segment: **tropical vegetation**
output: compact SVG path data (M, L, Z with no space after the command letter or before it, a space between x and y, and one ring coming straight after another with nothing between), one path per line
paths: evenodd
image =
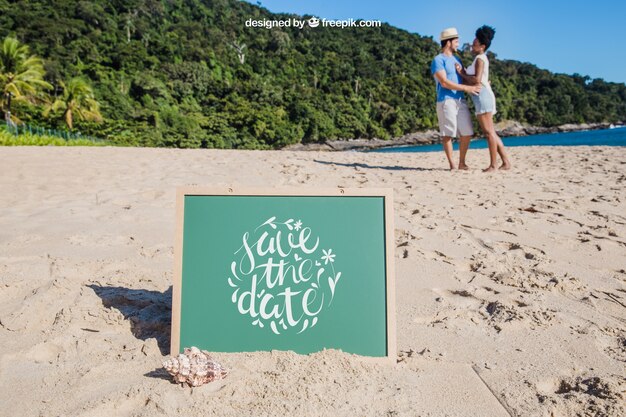
M35 133L21 132L18 134L11 132L4 128L0 128L0 146L103 146L108 144L104 141L98 141L87 138L83 139L68 139L61 137L52 135Z
M0 87L30 98L13 102L12 113L25 122L52 128L65 127L125 145L142 146L245 148L279 148L289 144L349 138L389 138L435 127L434 85L429 64L440 48L434 40L384 24L377 28L284 27L271 29L246 27L247 19L304 19L311 17L271 13L258 5L232 0L51 0L44 2L29 0L0 0L0 38L9 43L9 56L19 56L26 73L23 85L8 88L10 75L20 73L0 58ZM498 97L498 120L514 120L539 126L589 122L614 122L626 120L626 86L580 75L553 74L528 63L500 59L491 53L493 87ZM467 50L460 54L467 64L471 60Z
M42 61L39 57L30 54L29 46L20 43L16 38L6 37L3 41L0 47L0 89L2 96L8 98L7 103L12 99L19 101L29 100L35 103L40 90L53 87L43 79L45 72ZM2 110L8 114L8 109L3 106Z
M43 114L44 117L48 117L52 114L61 113L61 117L69 129L73 130L74 119L80 120L101 122L103 119L99 109L99 104L96 100L92 89L88 82L84 79L79 77L73 77L67 84L63 81L59 81L59 85L62 90L62 95L54 98L54 100L46 105Z

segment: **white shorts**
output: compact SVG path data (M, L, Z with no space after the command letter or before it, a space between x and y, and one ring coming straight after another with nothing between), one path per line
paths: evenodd
M470 113L466 101L463 99L446 99L437 103L437 112L440 134L444 137L450 137L473 136L474 133Z

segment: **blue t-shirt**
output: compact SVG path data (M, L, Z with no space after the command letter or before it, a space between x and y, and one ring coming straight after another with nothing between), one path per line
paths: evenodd
M455 56L447 56L443 54L438 54L433 60L431 66L431 73L434 77L435 73L443 69L446 74L446 78L450 81L461 85L461 81L455 67L455 63L462 64L459 58ZM444 88L440 84L435 77L437 94L437 102L443 101L448 98L457 99L463 98L463 92Z

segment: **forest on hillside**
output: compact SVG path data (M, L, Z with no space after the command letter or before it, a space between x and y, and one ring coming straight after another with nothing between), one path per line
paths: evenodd
M440 46L432 39L384 24L377 28L254 28L244 26L247 19L286 19L300 16L271 13L262 7L236 0L0 0L0 40L13 39L28 48L21 59L40 58L42 83L12 100L11 112L17 122L52 128L69 128L122 145L199 148L280 148L289 144L353 138L391 138L436 127L434 84L429 65ZM497 120L513 120L537 126L553 126L566 123L618 122L626 120L626 85L578 75L554 74L528 63L500 59L490 53L492 86L498 99ZM6 77L25 65L10 67L18 53L0 52L0 85L4 98L11 87ZM471 58L467 50L461 52L462 60L469 65Z

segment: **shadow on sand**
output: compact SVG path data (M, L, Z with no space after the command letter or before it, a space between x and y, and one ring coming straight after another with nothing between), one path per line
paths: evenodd
M380 169L402 171L450 171L443 168L427 168L415 167L393 166L375 166L362 163L341 163L332 161L328 161L314 160L314 162L327 165L334 165L354 168L375 169Z
M163 368L158 368L145 374L144 375L145 377L164 380L168 381L173 384L177 384L178 383L174 382L172 378L167 371Z
M108 308L115 308L121 312L125 318L130 321L132 334L140 340L146 340L150 338L155 338L162 355L168 355L170 350L172 287L164 292L110 286L88 285L102 300L103 305Z

